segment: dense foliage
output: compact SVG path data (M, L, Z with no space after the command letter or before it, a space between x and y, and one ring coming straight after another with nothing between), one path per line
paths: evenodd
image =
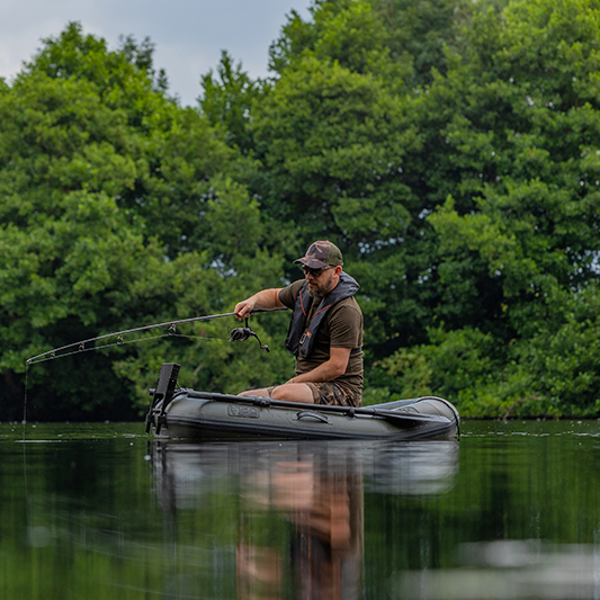
M226 52L216 70L203 76L198 108L184 108L169 97L166 76L152 69L152 44L127 38L116 52L74 23L45 44L12 84L0 83L0 314L2 419L22 417L26 358L68 343L145 324L231 311L236 302L258 288L281 285L301 275L291 263L314 239L329 238L343 249L346 269L362 283L359 299L366 318L366 402L431 393L453 400L464 416L597 415L600 411L600 263L600 3L596 0L514 0L507 2L448 0L315 0L307 22L293 13L269 52L273 78L254 82ZM179 327L177 334L32 365L27 372L30 419L132 418L144 407L162 361L181 362L184 384L227 392L288 379L293 364L282 348L288 318L282 314L254 316L251 324L273 352L264 355L250 339L245 345L224 343L236 322L226 319Z

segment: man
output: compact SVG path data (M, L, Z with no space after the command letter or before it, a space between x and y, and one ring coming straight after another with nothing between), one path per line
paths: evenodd
M363 359L362 355L363 319L362 312L354 296L359 287L356 281L342 270L343 260L339 248L329 241L315 241L308 249L305 256L296 260L294 264L301 264L306 279L297 281L284 288L274 288L262 290L236 305L234 311L239 320L248 317L254 310L261 309L265 310L287 307L293 310L286 346L296 357L295 376L282 385L246 391L242 395L269 396L278 400L309 403L360 406L363 381Z

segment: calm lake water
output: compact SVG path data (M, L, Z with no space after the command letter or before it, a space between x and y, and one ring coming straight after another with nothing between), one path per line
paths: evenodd
M142 424L0 425L0 598L9 600L98 599L311 599L464 599L567 598L600 599L600 421L524 422L463 422L461 442L283 442L180 444L156 442L144 434Z

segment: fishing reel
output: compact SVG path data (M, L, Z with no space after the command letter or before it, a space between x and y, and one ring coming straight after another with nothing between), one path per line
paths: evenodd
M260 340L257 334L249 327L248 322L248 318L246 318L244 327L235 328L231 331L230 342L239 341L245 341L251 337L255 337L259 344L261 350L265 350L267 352L271 352L267 344L263 345Z

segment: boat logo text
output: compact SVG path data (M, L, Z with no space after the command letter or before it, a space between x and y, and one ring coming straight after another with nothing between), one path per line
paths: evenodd
M260 418L259 408L249 406L245 406L229 405L227 408L227 412L229 416L243 418L247 418L256 419Z

